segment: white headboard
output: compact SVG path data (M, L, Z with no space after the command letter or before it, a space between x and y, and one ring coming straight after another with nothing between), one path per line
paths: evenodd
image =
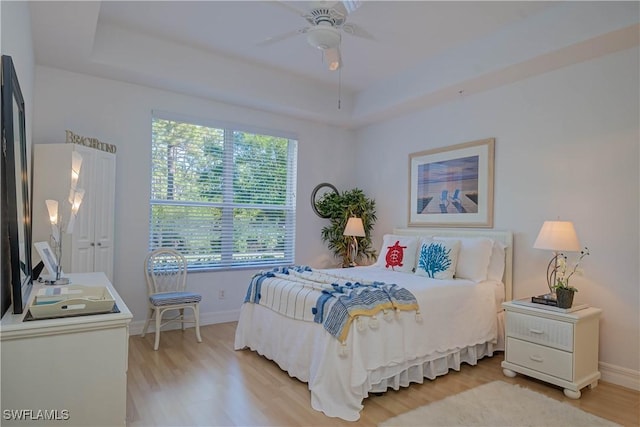
M509 301L513 299L512 277L513 259L513 234L509 231L503 231L476 229L472 230L466 229L455 229L425 228L414 227L410 228L397 228L393 230L393 234L401 235L420 236L466 237L484 237L499 241L506 245L505 254L505 269L503 277L503 282L505 286L505 300Z

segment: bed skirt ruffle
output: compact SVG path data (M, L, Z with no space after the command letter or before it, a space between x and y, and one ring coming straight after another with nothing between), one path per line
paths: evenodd
M460 349L453 350L445 353L434 353L408 363L398 372L398 368L381 368L369 374L367 387L369 393L381 393L390 388L397 390L401 387L407 387L412 383L423 383L425 378L432 380L439 376L447 374L449 370L459 371L462 363L466 363L470 365L476 365L477 361L485 357L491 357L495 351L504 351L504 311L498 314L498 339L497 343L486 342Z
M462 363L466 363L470 365L476 365L481 358L493 355L494 347L493 343L483 343L446 353L432 354L411 362L403 369L397 373L391 373L398 368L381 368L369 374L367 387L369 393L380 393L385 391L390 388L397 390L401 387L408 387L412 383L423 383L425 378L431 380L443 375L447 374L449 370L454 370L459 371Z

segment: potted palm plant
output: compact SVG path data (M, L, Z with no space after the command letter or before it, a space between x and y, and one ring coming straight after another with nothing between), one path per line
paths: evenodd
M375 259L376 253L371 240L371 233L376 220L375 200L367 198L361 189L357 188L342 192L328 192L316 202L317 211L325 218L330 219L330 224L324 227L321 232L322 239L333 253L335 257L340 258L343 266L348 266L349 260L350 239L343 235L345 227L349 218L354 216L362 219L365 235L359 239L357 249L357 259L365 258L368 260Z

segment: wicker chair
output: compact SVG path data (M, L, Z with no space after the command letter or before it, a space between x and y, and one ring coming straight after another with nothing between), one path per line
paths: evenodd
M161 248L153 251L146 256L144 268L147 286L149 311L141 337L145 336L151 319L155 316L155 339L154 350L158 350L159 346L161 328L167 324L174 322L182 323L182 330L185 331L185 323L195 323L195 329L197 341L202 342L199 326L199 303L202 298L200 294L186 291L187 263L185 258L179 253L173 249ZM193 309L193 320L185 320L184 313L185 308ZM178 314L163 321L163 315L169 310L178 310Z

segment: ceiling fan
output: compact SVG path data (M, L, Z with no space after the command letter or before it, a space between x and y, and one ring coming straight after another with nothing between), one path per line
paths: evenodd
M328 65L330 71L335 71L342 66L340 47L343 33L358 37L375 40L367 31L355 24L346 22L348 15L360 7L363 2L358 0L346 0L344 1L316 1L310 3L310 8L307 12L303 12L285 2L278 1L276 3L292 11L306 20L309 25L305 27L276 36L268 38L257 44L261 46L266 46L295 36L299 34L306 34L308 43L315 48L322 50L324 58Z

